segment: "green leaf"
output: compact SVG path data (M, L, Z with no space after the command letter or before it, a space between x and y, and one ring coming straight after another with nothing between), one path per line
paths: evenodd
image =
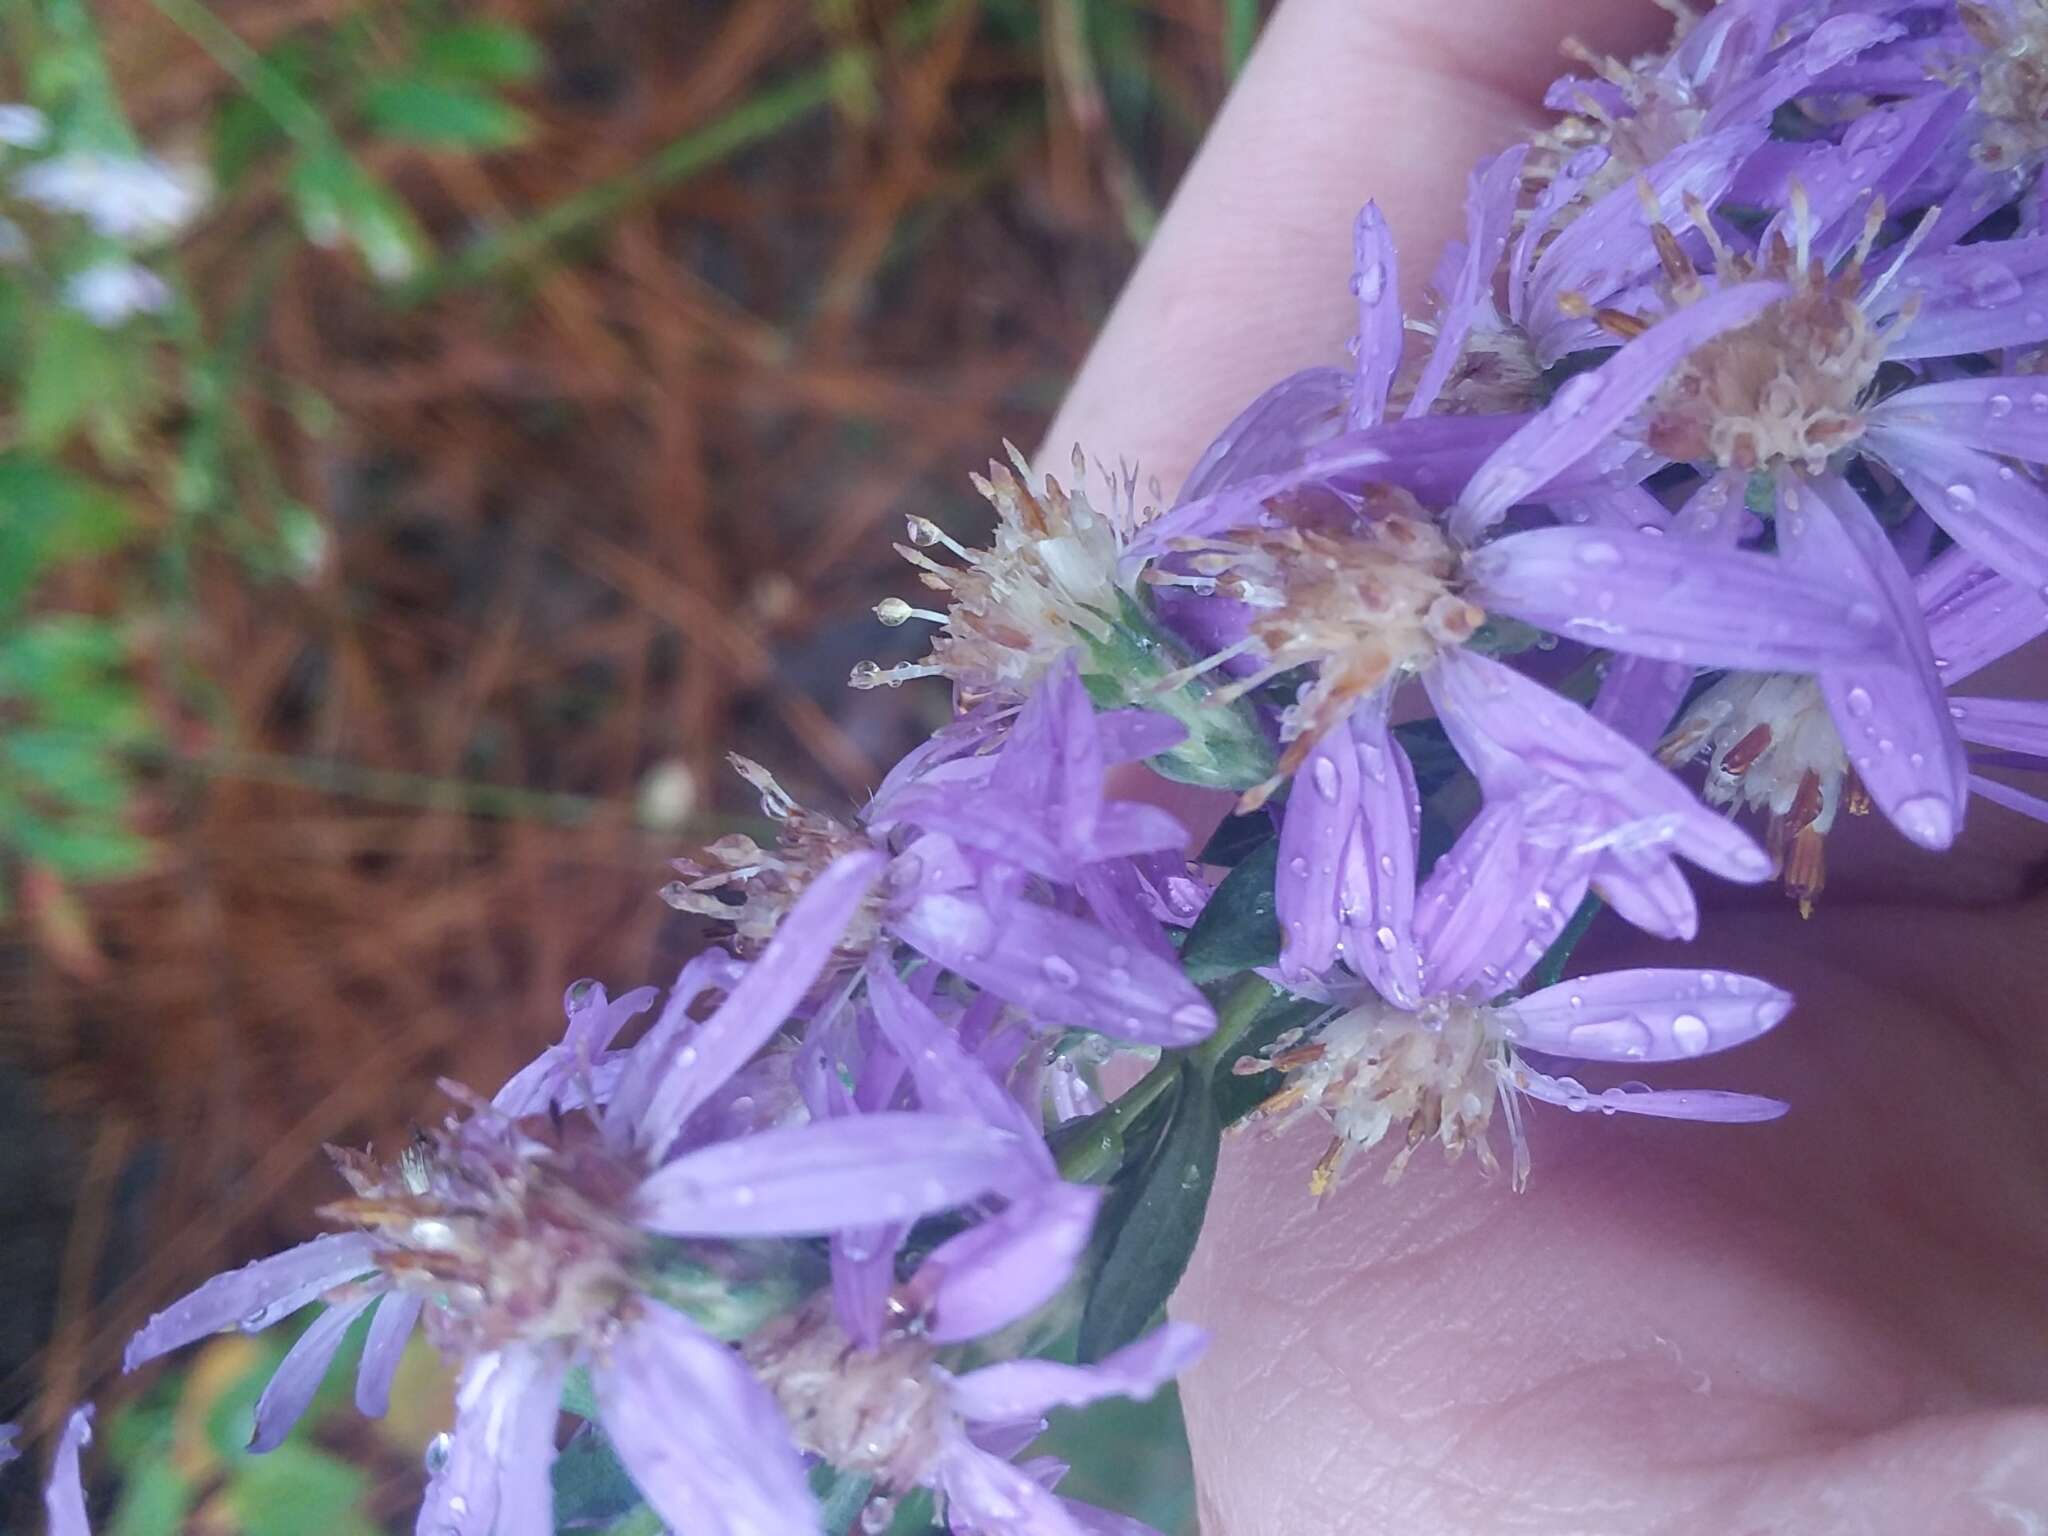
M0 735L0 762L54 801L81 810L112 814L126 804L128 783L97 737L81 732L20 729Z
M1274 818L1263 810L1254 813L1228 816L1218 826L1198 855L1198 863L1232 868L1274 834Z
M130 527L127 506L92 483L43 458L25 453L0 453L0 612L16 606L48 567L66 561L115 548Z
M1080 1329L1078 1355L1082 1362L1095 1361L1136 1339L1148 1330L1182 1275L1202 1227L1222 1133L1206 1074L1192 1063L1183 1063L1169 1124L1108 1215L1114 1235L1099 1268Z
M299 161L290 178L290 190L303 230L316 245L331 246L347 243L355 246L376 278L389 282L401 280L419 269L426 251L426 240L408 208L345 153L336 149L308 153Z
M1324 1003L1277 992L1253 1021L1219 1066L1247 1056L1256 1056L1288 1030L1307 1027L1331 1009ZM1273 1094L1279 1086L1278 1079L1265 1072L1240 1075L1225 1070L1215 1077L1211 1094L1219 1120L1226 1128L1236 1124Z
M552 1472L556 1529L605 1526L636 1510L644 1501L606 1437L593 1425L587 1425L571 1438L558 1456Z
M523 141L531 127L524 113L483 90L424 77L413 76L379 82L364 92L363 109L372 126L388 137L427 146L478 150L500 148Z
M29 448L47 450L60 446L110 402L127 398L131 392L124 374L133 364L117 333L100 329L78 312L54 304L46 309L33 335L21 385L17 419L20 441Z
M234 1467L226 1498L240 1520L243 1536L303 1536L316 1530L326 1536L376 1536L377 1529L361 1508L369 1477L362 1470L300 1441L289 1441L265 1455L244 1457Z
M447 26L428 34L420 41L417 58L422 72L447 79L499 84L521 83L535 78L545 65L542 51L530 36L517 28L488 21Z
M171 1461L168 1446L163 1451L139 1463L123 1481L119 1503L107 1530L108 1536L178 1536L186 1527L186 1519L195 1489Z
M1190 931L1181 951L1182 966L1190 978L1201 984L1278 962L1281 939L1276 912L1274 887L1277 870L1278 836L1270 835L1264 843L1245 855L1222 881Z
M136 872L148 863L152 845L113 822L58 823L37 819L18 821L12 832L23 853L48 865L60 875L84 881L113 878ZM261 1389L260 1381L249 1399L250 1406Z

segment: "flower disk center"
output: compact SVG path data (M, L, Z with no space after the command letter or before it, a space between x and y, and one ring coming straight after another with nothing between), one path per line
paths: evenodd
M885 1492L901 1493L919 1484L937 1457L950 1422L940 1379L932 1373L933 1348L909 1336L887 1339L875 1351L860 1350L837 1326L825 1301L816 1299L756 1334L744 1347L749 1363L781 1407L797 1445L844 1471L871 1475Z
M1818 474L1832 455L1862 435L1864 403L1883 358L1885 335L1864 313L1847 284L1809 282L1746 324L1698 347L1665 384L1651 405L1646 440L1651 449L1672 459L1748 471L1790 465Z
M495 1124L488 1113L415 1143L394 1169L381 1168L362 1154L330 1150L357 1197L328 1207L327 1214L374 1234L383 1246L377 1261L397 1286L435 1300L425 1315L438 1343L458 1355L489 1350L514 1342L591 1339L618 1315L635 1291L631 1271L646 1241L628 1217L640 1170L605 1151L589 1122Z

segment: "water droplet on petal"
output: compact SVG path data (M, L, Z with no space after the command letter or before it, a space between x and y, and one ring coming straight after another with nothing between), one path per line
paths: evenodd
M1375 942L1382 951L1390 953L1396 948L1398 940L1396 933L1390 926L1382 925L1376 929L1374 937Z
M1311 779L1318 793L1326 800L1334 802L1339 795L1339 780L1336 766L1326 757L1318 755L1311 769Z
M1289 860L1289 871L1298 878L1305 878L1309 872L1309 863L1305 857L1297 856Z
M1872 697L1866 689L1858 686L1850 688L1845 697L1845 702L1848 713L1858 719L1868 718L1874 706Z
M1079 979L1078 973L1071 963L1058 955L1047 955L1041 963L1041 970L1047 980L1063 990L1075 987Z
M1678 1015L1671 1021L1670 1030L1673 1043L1687 1057L1702 1055L1709 1049L1711 1042L1711 1033L1704 1019L1697 1015L1688 1013Z
M1582 565L1594 568L1611 567L1621 563L1623 557L1618 547L1612 543L1604 541L1595 541L1578 545L1574 553L1576 560Z
M1915 842L1929 848L1944 848L1953 842L1957 830L1952 808L1944 798L1933 794L1909 798L1892 809L1892 819L1899 829Z
M431 1476L438 1474L446 1465L452 1450L452 1436L445 1432L434 1435L424 1447L423 1461L424 1470Z
M1973 487L1963 482L1955 482L1946 487L1945 494L1947 501L1953 510L1966 513L1975 509L1978 498Z
M1990 397L1987 402L1988 413L1994 419L2002 419L2011 415L2015 406L2011 396L2001 393Z

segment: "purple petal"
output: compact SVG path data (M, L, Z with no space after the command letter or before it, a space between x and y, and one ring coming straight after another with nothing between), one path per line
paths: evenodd
M1697 665L1764 671L1813 672L1831 663L1889 653L1880 607L1863 593L1827 588L1772 556L1707 546L1695 540L1617 534L1604 529L1553 527L1511 535L1475 551L1466 561L1470 598L1482 606L1593 646Z
M418 1295L391 1292L382 1299L371 1319L358 1371L355 1395L356 1408L366 1417L379 1418L387 1412L393 1380L425 1301Z
M1660 937L1678 941L1691 941L1698 932L1698 906L1688 883L1674 861L1660 852L1614 850L1603 855L1594 868L1590 886L1626 923Z
M940 1114L974 1121L1016 1134L1021 1147L1043 1149L1042 1130L946 1025L907 985L884 957L872 957L866 969L868 994L877 1027L901 1056L917 1086L921 1108ZM1049 1154L1043 1168L1049 1176L1052 1171Z
M1663 1061L1694 1057L1738 1045L1776 1026L1792 1008L1791 995L1756 978L1729 972L1638 969L1571 979L1517 1000L1503 1008L1512 1039L1519 1045L1548 1054L1599 1060Z
M562 1351L520 1345L473 1357L465 1367L456 1389L456 1418L446 1457L430 1480L416 1526L416 1536L552 1536L551 1473L562 1386L568 1363Z
M1576 1112L1627 1113L1657 1117L1723 1123L1754 1123L1779 1118L1791 1108L1786 1102L1761 1096L1717 1090L1690 1089L1662 1090L1617 1087L1595 1092L1569 1077L1551 1077L1518 1062L1513 1071L1513 1085L1529 1096Z
M1934 435L1888 426L1869 430L1863 442L1896 473L1923 508L1964 548L2001 574L2037 590L2048 588L2048 495L2012 466Z
M2048 798L2033 795L1980 775L1971 775L1970 786L1973 792L2001 806L2048 824Z
M2048 701L1981 698L1956 698L1950 703L1949 711L1960 734L1973 744L2048 757Z
M1436 340L1403 415L1410 418L1422 417L1435 402L1458 360L1481 304L1490 306L1494 276L1506 246L1515 207L1514 191L1528 147L1517 146L1478 165L1468 180L1466 207L1466 236L1456 276L1443 292Z
M789 1536L816 1531L818 1516L802 1466L773 1400L734 1352L661 1303L643 1299L638 1316L628 1323L591 1373L603 1429L641 1492L667 1525L696 1536Z
M1137 761L1168 751L1187 737L1187 727L1166 714L1140 708L1126 708L1099 713L1095 716L1093 727L1099 740L1104 761L1114 763Z
M256 1454L267 1453L283 1443L318 1389L349 1326L378 1297L365 1295L331 1305L299 1337L282 1361L257 1402L248 1450Z
M83 1447L91 1443L93 1410L89 1404L75 1409L68 1417L57 1447L45 1493L48 1536L91 1536L85 1501L80 1462Z
M1583 831L1571 841L1589 853L1625 846L1667 847L1727 879L1753 882L1771 877L1772 862L1745 832L1703 806L1685 785L1634 745L1583 710L1501 663L1468 651L1447 652L1425 678L1441 719L1466 762L1473 764L1489 797L1520 790L1539 792L1546 783L1564 784L1583 793L1589 803L1554 817L1566 826L1578 821Z
M834 1234L830 1247L830 1271L835 1315L848 1336L863 1349L877 1349L883 1336L886 1304L895 1286L895 1256L910 1228L903 1223Z
M1419 896L1416 935L1424 966L1424 993L1431 997L1490 997L1515 983L1540 958L1582 898L1593 858L1554 836L1532 836L1521 799L1490 799L1433 869Z
M1608 666L1590 710L1591 716L1634 744L1647 748L1657 742L1669 727L1696 674L1693 666L1680 662L1666 662L1640 656L1616 656Z
M985 990L1003 997L1045 1023L1089 1029L1114 1038L1149 1044L1186 1045L1205 1037L1215 1028L1214 1011L1176 964L1121 941L1088 921L1029 902L1018 902L997 916L984 904L965 896L926 895L895 920L895 932L904 942Z
M970 1201L1016 1177L1022 1162L1018 1136L972 1121L927 1114L892 1111L774 1129L690 1152L654 1172L642 1184L639 1196L640 1223L652 1230L678 1236L812 1235L904 1221Z
M1919 385L1888 398L1869 410L1868 419L1873 425L1928 434L1983 452L2037 462L2048 460L2048 379L2036 374L1954 379Z
M815 878L786 915L773 938L713 1014L701 1024L660 1039L658 1052L634 1064L653 1079L645 1107L634 1119L635 1140L658 1162L691 1114L780 1029L820 975L850 920L888 861L883 853L872 851L842 856Z
M150 1319L130 1340L124 1358L123 1371L132 1371L147 1362L208 1335L232 1329L259 1331L374 1268L375 1242L365 1233L328 1234L212 1279Z
M1344 915L1344 948L1347 966L1373 985L1383 997L1401 1007L1420 1006L1423 967L1414 932L1420 804L1411 763L1386 724L1388 696L1384 693L1354 712L1348 726L1357 767L1358 813L1343 857L1340 910Z
M1749 153L1768 136L1763 129L1744 125L1701 137L1664 156L1640 178L1628 178L1596 200L1558 234L1534 264L1526 312L1528 328L1540 334L1554 323L1560 296L1569 289L1596 306L1656 265L1657 257L1649 235L1652 217L1674 227L1685 227L1687 198L1695 197L1710 207L1718 200ZM1683 353L1726 325L1699 332L1657 369L1655 385ZM1686 313L1700 310L1740 288L1727 290L1687 309ZM1556 362L1556 355L1544 355L1543 363ZM1638 182L1648 182L1647 198ZM1618 264L1609 254L1623 253Z
M1052 1298L1066 1283L1088 1242L1103 1190L1056 1181L1011 1203L1003 1212L949 1239L930 1254L909 1283L910 1299L924 1314L923 1336L937 1344L957 1343L983 1335L1025 1316Z
M1207 498L1241 482L1279 472L1300 460L1308 449L1327 440L1345 427L1353 381L1345 371L1332 368L1315 368L1296 373L1265 392L1218 436L1189 474L1175 498L1175 506Z
M1374 202L1367 201L1355 224L1353 289L1359 304L1358 330L1354 339L1356 384L1349 409L1349 424L1355 427L1376 424L1384 416L1387 399L1401 356L1404 332L1395 246L1385 219Z
M0 1424L0 1468L19 1458L20 1454L17 1443L20 1427L14 1423Z
M1327 971L1335 961L1340 930L1339 891L1345 847L1358 817L1359 772L1357 754L1347 725L1340 721L1317 740L1301 767L1282 814L1274 895L1282 942L1279 970L1290 982Z
M1951 686L2048 631L2048 600L1996 573L1963 548L1952 548L1934 559L1916 580L1916 597L1925 615L1930 642L1945 683Z
M1916 293L1922 301L1916 315L1887 343L1887 358L1901 360L1952 356L2032 345L2048 339L2048 238L2035 237L1964 246L1952 252L1910 260L1891 289L1866 307L1875 319L1895 313Z
M948 1525L959 1536L1087 1536L1067 1511L1066 1504L1028 1474L1001 1457L979 1449L962 1437L956 1437L937 1462L937 1478L947 1500Z
M1090 1365L1072 1365L1041 1359L1012 1360L980 1368L953 1379L948 1389L953 1408L967 1421L1002 1424L1035 1417L1059 1407L1079 1407L1111 1396L1146 1400L1199 1357L1208 1342L1205 1332L1189 1325L1169 1322L1144 1338Z
M1901 664L1846 664L1824 670L1819 678L1822 694L1858 775L1888 819L1917 844L1935 851L1949 846L1962 824L1967 797L1963 747L1949 716L1945 688L1931 654L1916 594L1886 535L1854 488L1838 475L1825 475L1809 480L1780 477L1778 527L1784 557L1820 580L1837 572L1862 581L1884 609L1902 652Z
M604 987L594 982L579 982L564 1000L568 1023L562 1043L549 1048L510 1079L493 1098L492 1105L514 1119L543 1111L580 1075L591 1072L600 1054L607 1050L627 1022L652 1006L660 993L653 987L638 988L614 1001L608 999Z

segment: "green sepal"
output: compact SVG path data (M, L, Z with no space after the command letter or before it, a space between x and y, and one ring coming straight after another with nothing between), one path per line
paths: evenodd
M1174 748L1147 761L1161 777L1206 788L1244 790L1266 781L1276 770L1274 748L1249 704L1242 699L1226 704L1216 703L1217 688L1204 676L1164 690L1157 684L1191 663L1186 649L1157 625L1128 593L1119 592L1117 613L1101 615L1108 627L1102 637L1089 636L1085 671L1091 696L1100 707L1139 707L1166 714L1186 727L1187 737Z

